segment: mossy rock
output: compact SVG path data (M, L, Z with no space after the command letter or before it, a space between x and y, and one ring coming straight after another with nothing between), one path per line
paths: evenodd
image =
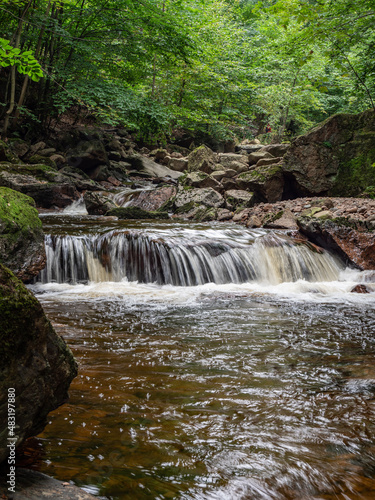
M20 159L13 153L9 147L5 142L0 140L0 162L19 163L20 163Z
M38 274L45 264L45 260L44 237L42 229L42 225L35 207L35 203L33 199L23 194L4 187L0 187L0 262L4 264L8 267L19 277L25 281L29 280L34 276Z
M56 168L56 162L50 158L45 156L38 155L34 155L27 159L30 164L41 164L46 165L53 168Z
M1 359L0 372L0 421L5 423L8 410L7 397L8 387L14 388L15 394L15 405L17 409L15 434L17 438L17 446L27 438L38 434L43 430L47 422L46 418L49 412L55 409L67 400L67 391L71 381L77 375L77 366L71 352L61 337L56 334L51 324L46 317L40 304L30 291L4 266L0 264L0 355ZM0 429L0 462L4 460L8 453L7 427L3 425Z
M167 212L155 211L146 211L140 208L136 207L120 207L109 210L106 214L108 216L115 216L121 219L169 219L169 216Z

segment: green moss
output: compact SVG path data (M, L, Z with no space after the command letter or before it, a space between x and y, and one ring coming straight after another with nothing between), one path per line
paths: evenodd
M375 148L365 150L367 145L363 144L363 151L355 157L350 159L341 158L335 185L335 186L331 194L345 196L357 196L371 186L375 186Z
M53 168L56 168L56 164L55 161L48 157L43 156L39 155L32 155L28 160L29 163L32 164L41 164L46 165Z
M120 207L109 210L105 215L112 216L116 216L120 219L169 219L168 212L146 211L141 209L137 207Z
M175 213L178 214L182 214L190 212L196 205L193 201L191 201L187 203L176 209Z
M35 208L35 203L33 199L23 194L4 187L0 187L0 238L4 239L5 238L10 240L19 238L19 232L28 233L36 229L41 229L42 225L41 221ZM2 256L0 256L0 263L2 260Z
M176 197L172 197L163 204L156 212L171 212L174 210L175 206L174 204Z
M193 219L198 222L206 222L214 220L216 220L217 216L217 213L215 209L211 207L206 207L208 208L198 210Z
M5 142L0 140L0 162L18 163L20 162L19 158L11 151L9 147Z

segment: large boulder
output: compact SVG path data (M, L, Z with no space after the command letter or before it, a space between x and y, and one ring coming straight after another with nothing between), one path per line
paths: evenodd
M375 270L375 233L367 231L366 225L359 222L345 218L341 218L331 219L327 218L328 212L326 211L326 217L302 217L297 220L300 232L307 236L310 240L319 245L340 255L346 263L353 265L362 270Z
M240 174L237 178L237 182L240 188L246 190L253 192L260 201L276 202L282 199L284 187L284 179L281 165L265 165L258 167L254 170Z
M256 152L249 154L249 163L250 165L254 165L258 163L260 160L267 159L271 159L275 157L270 153L266 151L260 152L262 151L257 151L259 152Z
M210 187L216 190L220 190L222 187L219 181L215 178L213 174L209 175L202 172L190 172L183 181L184 185L193 187L202 188L208 188Z
M178 192L174 201L175 206L178 208L189 205L193 206L196 205L202 205L208 207L219 208L224 206L225 202L223 196L213 189L212 188L196 189L193 188L189 189L180 188Z
M0 262L10 268L18 277L24 281L29 281L39 273L44 267L46 262L46 258L44 242L44 235L42 229L42 224L38 216L34 200L20 193L4 187L0 187Z
M215 170L216 159L216 155L211 149L204 145L202 145L191 152L188 158L188 171L193 172L200 171L209 174Z
M305 195L321 195L354 196L364 191L367 187L375 185L375 170L373 166L375 159L375 110L370 110L357 115L343 114L335 115L313 129L309 133L294 140L284 159L284 170L294 196Z
M159 209L164 205L172 198L176 196L177 188L173 186L163 186L153 190L146 190L137 192L132 195L127 205L131 207L137 207L147 211L155 211Z
M87 212L91 215L105 215L109 211L117 207L116 203L108 195L101 192L86 192L84 195L84 201L86 206Z
M65 208L80 197L76 187L77 179L65 175L48 166L42 165L30 165L18 164L14 165L6 164L0 164L0 186L4 186L32 197L35 201L38 207L47 208L56 207L61 208Z
M233 168L232 164L234 163L236 164L240 164L246 167L247 170L248 166L248 157L247 155L231 153L220 153L219 156L219 163L225 168Z
M225 192L225 198L227 210L228 209L232 211L239 209L248 208L253 206L255 202L255 198L253 193L248 191L240 190L229 190Z
M94 169L100 165L109 165L109 161L103 142L98 139L80 141L75 147L70 149L67 155L67 161L69 165L81 169L89 175Z
M26 438L39 434L45 427L48 413L67 401L68 397L67 391L72 380L77 375L77 366L71 352L61 337L57 335L44 313L40 304L30 291L4 266L0 264L0 354L1 358L0 371L0 420L3 424L0 429L0 462L6 458L9 452L8 428L6 425L8 413L8 391L11 387L15 396L16 424L14 431L14 445L19 446Z
M280 144L272 144L264 146L258 151L261 152L266 152L270 153L273 157L282 157L286 154L290 147L290 143L284 143Z
M173 179L177 179L183 175L183 173L171 169L165 166L159 164L155 162L150 158L135 154L130 154L132 155L126 156L125 161L130 164L133 170L129 174L139 175L143 177L158 178L169 177Z

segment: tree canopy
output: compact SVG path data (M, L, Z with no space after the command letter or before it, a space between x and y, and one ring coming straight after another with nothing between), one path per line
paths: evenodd
M177 129L224 139L236 134L261 134L268 122L280 139L303 132L329 115L340 111L357 112L374 106L375 68L374 0L261 0L0 0L0 114L3 135L20 129L24 134L31 130L52 127L67 113L73 121L91 117L106 124L124 126L145 140L164 140Z

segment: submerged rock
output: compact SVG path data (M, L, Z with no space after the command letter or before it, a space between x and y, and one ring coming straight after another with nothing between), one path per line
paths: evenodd
M97 500L98 497L87 493L80 488L69 483L60 481L39 472L32 470L20 468L16 468L16 489L17 493L15 499L20 500L35 500L39 499L48 500ZM4 494L3 498L7 498L6 493L9 493L8 488L9 484L6 484L6 478L0 478L0 494Z
M77 366L70 350L61 337L57 335L44 313L41 305L33 295L6 267L0 264L0 352L1 356L0 375L0 420L3 424L7 421L8 407L8 388L14 388L16 413L15 442L17 447L27 438L38 434L45 428L47 414L68 400L67 392L72 379L77 375ZM4 425L0 431L0 462L4 460L8 454L8 428Z
M29 197L20 193L4 187L0 187L0 262L9 267L22 281L28 281L35 277L45 265L46 261L46 257L44 243L44 235L42 229L42 224L38 216L38 212L35 208L35 202Z

